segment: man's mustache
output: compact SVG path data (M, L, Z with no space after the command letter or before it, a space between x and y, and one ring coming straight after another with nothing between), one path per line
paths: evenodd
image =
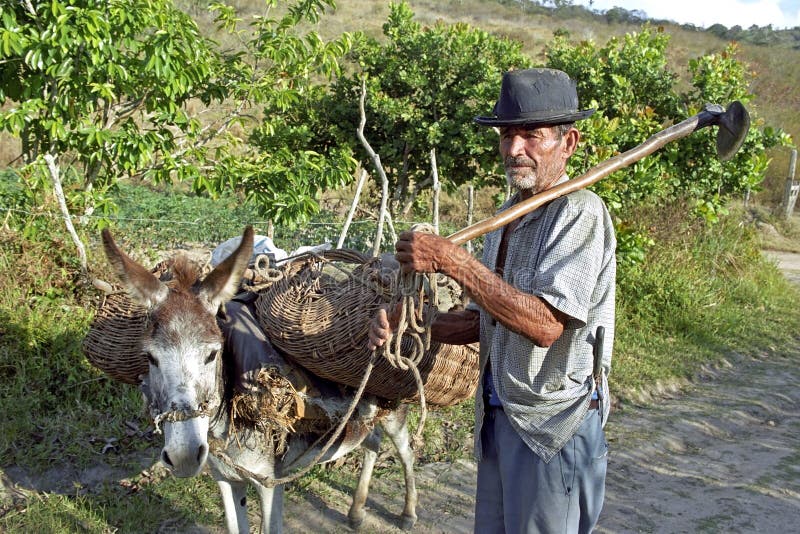
M517 157L508 156L504 160L504 165L506 168L511 167L525 166L535 168L536 164L534 160L523 156Z

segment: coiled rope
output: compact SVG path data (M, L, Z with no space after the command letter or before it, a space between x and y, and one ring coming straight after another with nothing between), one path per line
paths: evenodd
M410 370L414 376L419 394L420 404L420 420L413 439L415 448L421 444L424 426L427 416L427 408L424 390L424 384L418 368L426 352L430 349L431 335L431 326L436 315L438 300L436 273L432 273L428 276L418 273L405 273L398 271L398 291L391 300L389 310L399 310L398 326L381 348L381 354L393 366L402 370ZM402 342L404 336L410 338L413 343L410 356L403 355Z

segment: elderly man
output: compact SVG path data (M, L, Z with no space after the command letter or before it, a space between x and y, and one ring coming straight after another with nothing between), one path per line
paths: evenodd
M474 302L465 310L440 315L432 326L433 339L457 345L480 340L481 386L476 397L475 453L478 463L475 533L590 532L597 523L604 497L607 449L603 428L609 412L607 377L610 367L614 328L615 254L616 241L610 216L599 196L582 189L556 199L486 236L482 263L444 238L431 234L404 232L396 244L396 257L404 271L440 272L460 283ZM580 133L573 124L593 114L594 110L580 110L574 82L563 72L550 69L531 69L506 72L492 116L474 118L478 124L499 128L499 148L509 183L516 191L502 210L568 179L565 166L579 144ZM395 324L382 309L370 325L370 349L384 344ZM595 349L603 356L598 369L592 369ZM605 336L598 336L598 327L603 327Z

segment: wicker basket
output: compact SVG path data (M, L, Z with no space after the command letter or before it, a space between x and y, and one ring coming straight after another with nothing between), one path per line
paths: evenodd
M366 346L370 322L381 305L389 300L391 293L376 261L362 258L343 258L340 251L330 251L338 254L333 257L326 252L323 262L316 257L287 268L284 278L260 293L256 306L261 324L272 343L290 358L314 374L355 388L360 384L371 355ZM473 345L462 346L433 343L417 365L423 380L426 402L440 406L454 405L473 395L478 381L478 349ZM379 359L366 386L366 392L391 400L412 401L418 399L417 385L412 372L395 368L386 359ZM355 267L343 268L337 260L360 261ZM410 354L413 342L403 339L403 350Z
M83 351L89 362L113 379L130 384L140 384L142 375L149 373L149 364L140 344L143 334L148 327L148 316L144 308L136 304L124 293L113 293L106 296L100 306L82 344Z
M261 324L273 344L293 361L314 374L356 388L360 383L371 354L365 349L369 323L380 306L389 300L392 294L378 261L355 251L334 250L325 252L321 262L316 256L310 260L295 262L285 269L283 278L260 291L256 306ZM135 304L124 292L106 295L81 346L88 361L113 379L130 384L138 384L150 368L139 343L148 326L148 316L144 308ZM462 401L474 394L478 379L478 351L475 345L459 346L433 343L418 365L425 388L426 403L447 407ZM366 389L372 394L391 400L418 401L417 387L412 372L396 369L387 361L382 359L376 364ZM169 278L167 272L157 272L160 265L153 269L164 280ZM410 352L411 342L404 340L403 347Z

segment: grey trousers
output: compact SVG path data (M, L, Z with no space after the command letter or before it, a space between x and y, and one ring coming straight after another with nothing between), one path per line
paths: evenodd
M598 521L604 498L608 447L601 424L600 410L590 410L576 434L549 463L545 463L521 440L501 409L488 408L481 434L483 457L478 466L475 524L475 534L516 533L590 533Z

